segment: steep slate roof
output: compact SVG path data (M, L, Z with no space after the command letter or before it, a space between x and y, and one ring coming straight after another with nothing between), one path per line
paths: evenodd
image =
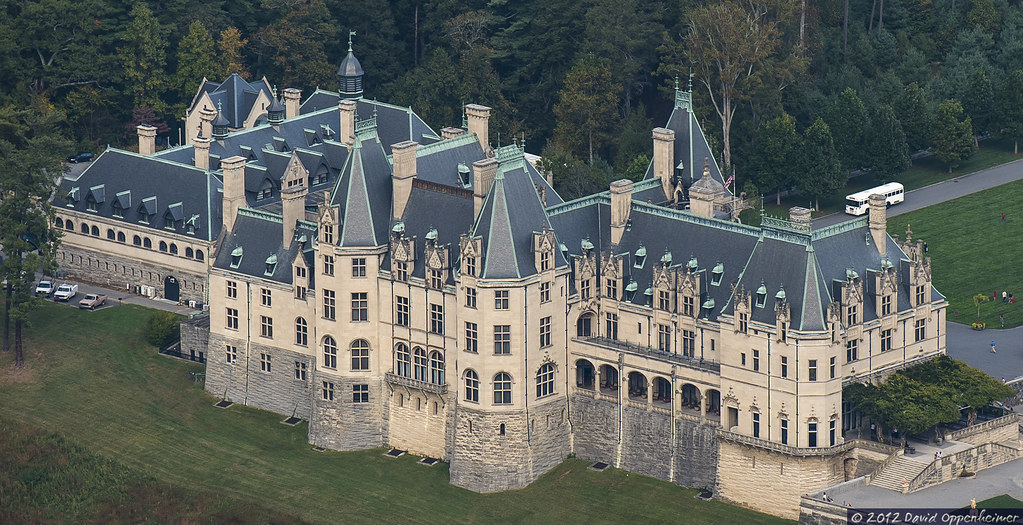
M474 201L471 192L461 189L441 186L416 180L414 184L402 220L407 238L416 238L417 259L411 275L424 278L426 265L423 255L426 245L426 236L432 229L437 231L436 241L438 246L449 245L449 265L454 269L459 258L460 236L468 231L473 219ZM448 273L448 283L453 283L454 271ZM390 258L385 258L388 265Z
M498 158L500 163L493 184L473 229L474 234L483 238L484 261L481 277L487 279L520 278L536 273L533 245L533 233L551 225L526 166L526 162L519 149L517 155L510 150L498 151ZM567 264L559 250L555 250L555 266Z
M214 267L285 284L291 284L293 277L292 265L297 257L305 256L311 246L311 241L316 233L316 225L301 221L295 235L285 236L281 216L245 208L239 211L233 231L226 234L218 251ZM267 273L268 260L277 260L272 274ZM235 267L233 263L240 252L240 259ZM306 257L308 265L312 267L311 257ZM306 240L301 242L303 235Z
M410 109L373 100L360 98L355 100L357 104L356 111L358 120L364 120L375 116L380 140L389 156L391 145L408 140L412 140L422 145L429 144L440 140L440 136ZM333 109L336 113L341 96L337 91L329 91L318 89L300 105L300 111L302 115L327 109Z
M716 182L724 183L724 179L714 158L713 154L695 114L691 110L691 103L687 101L686 96L692 94L680 91L676 87L676 103L665 127L675 132L674 155L674 164L683 163L681 174L683 182L683 186L687 188L702 177L702 171L705 159L709 160L711 175ZM652 161L645 175L644 180L654 178Z
M194 107L202 93L208 93L214 107L209 109L219 110L226 118L231 128L241 128L244 121L249 115L260 91L264 92L268 98L273 99L272 91L266 79L250 82L243 79L236 73L232 73L225 81L217 83L206 80L200 85L199 89L190 106L190 111Z
M331 204L341 206L341 232L339 241L342 246L378 246L388 243L388 227L390 216L392 192L391 169L382 146L374 132L357 136L349 160L345 166L332 194Z
M138 222L138 208L146 200L147 213L156 214L147 227L167 233L163 216L168 213L176 220L173 232L208 241L215 240L220 232L222 221L221 201L222 183L211 174L192 166L163 161L118 149L109 149L93 161L91 165L75 179L63 179L53 201L54 206L97 215L112 220L147 226ZM119 202L124 209L124 217L113 217L113 202ZM97 202L97 212L87 211L87 204L90 194ZM72 192L78 194L78 201L69 205L66 196ZM194 233L186 233L189 221L196 226Z

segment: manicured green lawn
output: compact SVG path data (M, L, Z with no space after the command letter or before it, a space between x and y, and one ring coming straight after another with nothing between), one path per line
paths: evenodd
M980 508L992 508L1015 509L1023 509L1023 501L1018 500L1006 494L985 500L976 504Z
M867 175L851 178L844 189L829 197L820 199L820 210L814 212L813 217L826 215L844 210L846 195L877 186L883 183L894 181L902 183L907 191L915 189L956 177L1016 160L1021 157L1013 155L1013 145L1011 141L997 140L988 140L981 143L982 147L975 152L970 158L962 162L950 176L947 167L932 156L916 160L913 167L901 173L883 180ZM765 206L768 214L779 217L788 217L788 209L793 206L810 207L811 203L807 197L799 195L782 198L782 206L776 206L774 194L765 195Z
M914 239L922 239L928 243L928 255L933 258L932 275L934 287L949 299L948 317L950 321L969 323L976 319L977 311L972 298L977 294L986 294L990 299L996 291L998 300L980 304L980 318L991 328L999 328L999 315L1004 315L1006 328L1023 325L1023 219L1023 211L1019 205L1023 200L1023 181L1018 181L888 219L888 233L904 238L907 226L911 226ZM1002 290L1016 295L1017 303L1011 304L1001 302ZM1003 224L1000 218L1003 211L1008 216Z
M113 472L125 466L133 472L112 477L125 480L121 487L103 488L113 494L105 499L86 495L95 479L84 477L61 488L102 514L106 502L123 496L140 477L200 491L181 496L182 505L208 505L230 517L239 504L256 504L252 521L285 521L291 515L313 522L453 523L593 522L782 523L786 521L714 501L704 502L693 498L696 491L622 471L592 472L582 460L569 460L524 490L482 496L450 485L446 463L428 467L417 464L415 457L385 458L380 450L344 453L315 451L306 443L306 424L290 427L280 424L282 416L238 406L220 410L188 373L203 367L160 356L142 338L141 327L150 311L131 305L88 312L49 303L36 312L26 335L26 368L14 370L10 353L0 355L0 419L4 426L20 421L49 433L59 433L86 451L117 462L103 468ZM59 521L74 522L93 511L55 506ZM28 517L51 507L45 500L26 507Z

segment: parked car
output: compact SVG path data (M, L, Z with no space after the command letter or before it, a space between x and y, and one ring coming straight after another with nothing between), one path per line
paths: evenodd
M78 284L64 283L59 285L53 295L55 301L61 301L68 302L78 293Z
M91 152L82 152L81 153L67 157L67 163L91 162L93 160L94 156Z
M98 307L103 305L106 300L106 296L101 294L89 293L79 302L79 308L86 308L93 310Z
M54 291L54 283L49 280L41 280L35 289L35 295L41 295L45 297L49 297Z

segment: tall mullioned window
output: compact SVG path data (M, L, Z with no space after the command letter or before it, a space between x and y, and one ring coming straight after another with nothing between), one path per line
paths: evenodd
M584 300L590 298L592 293L591 290L591 281L588 279L582 279L580 282L580 298Z
M658 290L658 309L665 311L671 311L670 292L666 290Z
M226 293L228 298L237 298L238 290L238 283L235 281L226 281Z
M853 362L858 360L858 340L854 339L846 342L846 346L847 350L847 362Z
M509 290L496 290L495 293L495 309L500 310L509 310Z
M358 278L366 276L366 258L352 258L352 277Z
M322 399L326 401L334 401L335 387L333 382L322 381Z
M857 305L848 305L847 308L847 326L851 326L857 324L858 320L858 310Z
M330 336L326 336L323 343L324 364L324 368L337 369L337 361L338 347L335 339Z
M475 403L479 401L479 379L477 373L471 369L468 369L465 374L465 400Z
M882 297L881 310L882 310L881 314L885 316L892 314L892 295L885 295Z
M605 319L606 324L605 329L605 337L615 340L619 339L618 338L618 315L613 313L607 312Z
M881 330L881 352L886 352L892 350L892 329L888 329L884 330Z
M539 333L540 348L552 346L551 337L552 325L551 316L540 318Z
M295 380L306 381L307 379L308 365L304 362L300 361L295 361Z
M424 382L428 382L428 367L429 365L426 351L423 348L416 346L413 352L414 362L414 379Z
M683 336L682 340L683 344L683 355L687 357L695 357L695 342L696 332L689 330L683 330Z
M555 370L554 365L550 363L546 363L540 367L536 375L536 397L539 398L551 395L555 393Z
M362 403L369 403L369 384L354 384L353 387L353 403L361 404Z
M239 317L238 310L233 308L226 308L226 328L231 329L237 330L239 325Z
M296 319L295 326L296 344L302 346L307 346L308 338L308 325L304 318L300 317Z
M354 322L358 322L367 321L368 317L368 300L366 292L357 292L351 294L351 320Z
M336 320L336 293L332 290L324 289L322 290L323 298L323 318L330 320Z
M364 339L356 339L351 346L351 369L354 371L365 371L370 369L369 358L370 344Z
M505 355L510 354L511 340L511 334L510 325L494 325L494 353L500 355Z
M915 341L918 342L924 340L926 337L926 319L919 319L914 322L915 334Z
M226 347L226 359L228 364L233 364L237 362L238 358L238 351L236 346L228 345Z
M672 339L671 334L671 326L662 324L657 324L658 336L658 350L670 353L671 351L671 343Z
M478 353L478 327L476 323L469 322L465 322L465 350L474 353Z
M920 285L915 288L915 293L916 301L915 305L918 306L926 302L926 285Z
M399 343L396 348L395 353L395 374L404 377L411 377L411 355L408 346L403 343Z
M272 306L271 302L272 298L271 290L266 288L261 288L261 305L268 307Z
M267 353L260 353L260 371L268 373L272 371L272 356Z
M260 316L261 336L267 338L273 338L273 318L266 316Z
M465 290L465 304L467 308L477 309L477 291L475 288L467 287Z
M551 290L551 282L542 282L540 285L540 302L545 303L550 302L551 298L550 290Z
M438 304L430 304L430 332L443 335L444 331L444 319L443 306Z
M323 255L323 275L334 275L334 268L335 260L334 256L328 255Z
M502 371L494 376L493 390L494 394L494 404L498 405L503 404L512 404L512 383L510 375Z
M690 296L684 296L683 299L683 315L690 317L693 317L695 312L694 307L695 302L694 297Z
M401 326L409 326L410 322L409 315L410 317L410 306L408 297L397 296L395 297L396 303L396 317L395 324Z
M613 278L606 278L605 297L612 299L617 299L617 280Z

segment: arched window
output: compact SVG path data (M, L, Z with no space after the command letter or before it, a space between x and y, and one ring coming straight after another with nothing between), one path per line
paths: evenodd
M494 404L512 404L512 385L510 375L502 371L494 376L493 390L494 394Z
M335 339L330 336L326 336L323 343L324 359L324 366L327 368L336 369L337 365L337 345Z
M178 248L175 243L171 243L169 247L169 250L171 254L177 255L178 253Z
M58 217L55 220L55 224L56 228L63 229L64 227L64 222L62 218Z
M425 382L428 380L428 376L427 372L428 368L428 361L426 351L420 347L416 347L414 350L414 379Z
M114 240L116 237L114 230L110 229L108 229L106 233L106 237L110 240Z
M134 235L133 238L133 245L137 246L141 246L142 244L142 238L138 235Z
M539 398L551 395L555 393L554 385L555 373L555 369L553 363L546 363L540 367L536 375L536 397Z
M308 326L306 321L303 317L298 317L295 322L296 338L296 344L302 346L307 346L308 336Z
M445 384L445 365L443 355L438 351L434 351L430 353L430 382L434 384L441 385Z
M163 252L167 252L168 250L168 246L166 242L164 241L160 241L159 246L159 251Z
M411 377L411 358L408 347L403 343L399 343L396 348L395 355L395 374L404 377Z
M96 225L92 226L90 232L92 236L94 236L98 237L100 234L100 229Z
M370 347L369 342L364 339L356 339L351 345L351 362L352 370L359 371L369 370L369 353Z
M190 247L186 247L185 253L185 257L189 258L193 258L194 254L194 250Z
M465 401L478 402L479 400L479 379L477 374L473 369L468 369L465 374Z
M67 231L74 231L74 226L73 221L69 220L67 220L64 225Z
M90 233L89 232L89 228L87 224L86 223L82 223L80 227L80 229L81 233L86 234Z
M195 259L199 261L203 261L204 259L204 252L200 250L196 250L195 253Z
M122 243L126 242L126 237L124 233L122 232L117 232L117 241Z
M153 248L152 247L152 242L150 238L144 238L143 243L143 247L149 249Z

